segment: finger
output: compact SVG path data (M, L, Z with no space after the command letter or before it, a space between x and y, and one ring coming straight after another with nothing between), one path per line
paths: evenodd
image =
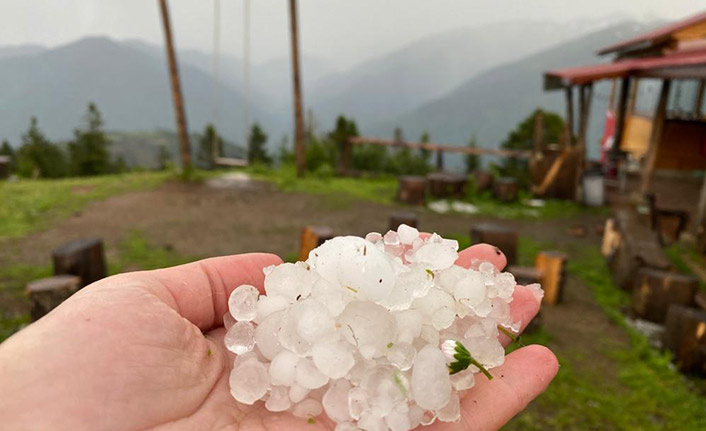
M520 328L517 335L521 334L531 321L537 314L540 308L540 301L537 297L532 289L526 286L517 285L513 294L513 299L510 305L510 311L512 318L512 322L520 322ZM507 346L511 341L510 337L501 333L500 340L503 346Z
M554 354L544 346L532 345L518 350L506 356L505 364L489 371L494 377L491 381L480 375L476 375L476 384L461 401L461 420L457 423L438 423L433 427L433 431L492 430L497 430L518 413L524 409L530 402L545 390L558 371L559 364Z
M455 264L464 267L469 268L474 260L487 261L491 262L498 270L502 271L507 264L507 260L503 252L497 247L487 244L475 244L461 251Z
M227 301L230 294L235 288L243 284L251 284L264 293L264 275L262 271L264 267L282 262L278 256L270 254L244 254L212 258L170 268L119 275L118 283L109 283L113 285L133 285L150 292L202 330L207 330L222 325L222 317L228 309Z

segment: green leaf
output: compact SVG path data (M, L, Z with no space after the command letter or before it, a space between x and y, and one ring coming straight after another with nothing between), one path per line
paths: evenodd
M471 365L473 365L479 369L490 381L493 377L484 366L472 357L470 353L463 344L457 341L456 344L454 357L457 361L451 362L448 366L450 375L455 374L466 369Z

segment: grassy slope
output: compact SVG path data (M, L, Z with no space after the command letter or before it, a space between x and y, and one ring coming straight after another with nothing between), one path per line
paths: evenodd
M173 174L166 172L146 172L96 177L50 180L21 180L14 182L0 182L0 241L4 238L17 238L47 226L48 224L83 208L88 202L129 191L154 187L160 184Z

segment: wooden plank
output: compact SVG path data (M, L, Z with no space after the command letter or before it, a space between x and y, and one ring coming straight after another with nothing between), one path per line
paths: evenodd
M394 147L406 147L412 149L424 149L434 152L438 151L447 152L451 152L475 155L491 155L503 157L529 158L531 155L531 151L517 150L505 150L476 147L456 146L417 142L389 140L365 137L355 137L350 139L350 142L354 144L367 144Z
M643 168L642 177L641 192L644 194L648 192L650 188L655 166L657 151L657 147L661 144L661 140L670 88L672 80L666 79L663 81L655 116L648 150Z
M81 281L80 277L72 275L59 275L29 282L26 287L26 292L31 303L31 309L30 313L33 322L37 320L48 313L81 288Z
M699 281L696 277L672 272L657 270L649 268L643 268L638 272L633 291L631 305L631 311L637 317L657 323L662 323L666 320L667 311L670 305L675 304L690 306L694 305L694 297L699 285Z
M543 251L538 253L535 259L535 267L539 270L542 275L541 280L542 287L545 293L542 303L551 305L555 305L561 302L563 289L565 282L565 264L567 260L566 254L556 251Z

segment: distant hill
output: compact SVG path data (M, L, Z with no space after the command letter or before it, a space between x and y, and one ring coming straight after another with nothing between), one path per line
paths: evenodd
M79 125L88 102L95 101L102 113L108 130L134 131L164 129L174 130L174 115L165 59L106 38L86 38L64 46L18 55L0 57L0 139L7 138L16 146L21 134L26 130L31 116L37 116L40 128L52 139L71 138L73 128ZM200 132L213 116L211 75L183 61L180 70L190 132ZM222 122L222 134L231 141L239 141L241 136L242 98L239 90L222 83L220 89L222 114L239 120ZM277 121L254 103L252 118L261 121L267 129L276 126Z
M355 118L363 128L373 123L397 117L443 95L467 80L499 65L543 50L589 31L603 24L592 21L575 21L563 23L540 21L512 21L449 31L415 41L395 51L378 57L345 71L325 77L319 81L307 95L306 102L312 106L319 121L327 127L340 112Z
M564 92L543 92L542 73L548 69L575 66L611 60L607 58L598 59L594 53L596 49L642 32L652 26L630 22L623 22L569 41L530 56L494 67L468 80L441 97L388 121L383 121L364 129L366 133L381 136L391 136L394 127L400 126L410 140L416 138L424 131L430 132L432 141L456 145L465 145L471 135L476 134L480 146L497 147L512 129L537 106L565 114ZM602 130L603 114L606 110L608 89L605 84L595 88L588 142L593 145Z

